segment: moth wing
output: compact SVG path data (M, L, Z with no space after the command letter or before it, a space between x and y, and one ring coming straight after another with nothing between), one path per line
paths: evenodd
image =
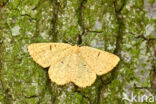
M92 67L90 68L92 72L94 72L98 75L102 75L112 70L118 63L120 59L119 58L119 57L111 53L107 52L97 49L85 46L84 46L80 47L81 58L82 57L84 59L88 66Z
M72 55L68 56L61 61L54 65L50 67L49 71L48 71L50 79L54 82L60 85L63 85L67 83L72 82L79 86L80 87L84 87L89 86L94 82L96 78L96 74L90 71L88 67L83 60L78 57L77 54L70 54Z
M83 88L87 86L90 86L95 82L96 78L96 73L92 72L90 69L90 68L82 58L80 55L81 54L77 55L74 55L72 56L75 64L74 65L75 69L74 70L76 71L73 72L72 81L74 83L80 87L84 87Z
M71 72L71 67L69 67L68 63L70 63L70 60L68 55L67 57L66 57L57 63L51 66L50 67L48 71L49 77L50 78L52 82L54 82L59 85L63 85L70 82L70 77L72 73Z
M54 64L60 60L64 57L68 55L69 53L70 55L70 50L69 52L71 45L62 43L34 43L29 45L28 46L28 51L30 55L33 59L34 61L40 65L45 68L50 66L50 65Z

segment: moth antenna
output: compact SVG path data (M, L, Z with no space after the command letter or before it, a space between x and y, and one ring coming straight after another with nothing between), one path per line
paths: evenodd
M79 46L80 46L82 42L82 38L80 34L79 33L76 37L78 47Z

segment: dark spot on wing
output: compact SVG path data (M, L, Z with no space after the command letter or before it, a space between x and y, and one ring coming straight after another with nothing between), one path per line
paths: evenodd
M83 66L86 66L84 63Z
M99 52L97 56L101 55L100 54L100 52Z
M50 50L52 50L52 46L50 44Z
M72 67L68 64L67 65L68 67Z

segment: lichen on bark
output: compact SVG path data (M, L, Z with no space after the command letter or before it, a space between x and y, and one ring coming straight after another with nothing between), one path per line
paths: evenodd
M149 10L146 10L146 4L148 0L74 0L33 0L29 1L25 0L16 0L12 1L2 0L0 2L0 103L5 104L39 104L102 104L124 104L131 103L131 100L121 100L126 96L130 99L132 93L136 95L143 94L141 95L155 96L155 83L152 79L156 62L156 46L155 48L156 41L155 28L156 26L154 16L149 15ZM47 74L48 69L44 69L34 62L27 52L27 48L28 44L42 42L65 42L74 45L79 41L75 38L79 35L82 39L82 43L79 45L86 45L92 47L101 49L115 54L119 56L121 60L117 67L107 74L102 76L98 76L94 84L86 88L80 88L71 83L67 84L63 86L59 86L49 80L48 73ZM152 9L152 4L150 3Z

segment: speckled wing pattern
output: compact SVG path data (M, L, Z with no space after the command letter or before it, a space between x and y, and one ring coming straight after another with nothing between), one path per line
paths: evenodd
M71 53L70 49L72 46L68 44L58 43L36 43L28 45L28 51L30 55L33 59L34 61L40 65L45 68L50 66L51 65L56 63L60 60L66 56Z
M111 53L97 49L86 46L82 46L81 48L80 46L80 50L81 56L90 68L90 70L98 75L102 75L109 72L110 71L117 65L120 59L119 58L119 57Z
M72 82L76 84L77 86L82 87L91 86L89 85L93 84L96 79L96 74L98 75L102 75L110 71L116 66L120 59L116 55L97 49L85 46L80 47L78 46L72 46L68 44L60 43L33 43L35 44L30 44L28 47L28 51L30 55L34 60L36 62L43 67L50 67L48 71L49 76L52 82L54 82L59 85L63 85L67 83Z
M57 83L57 84L61 85L65 84L69 82L73 82L74 83L80 87L84 87L89 86L94 82L96 78L96 74L89 69L89 68L79 55L75 54L72 54L68 56L61 61L54 65L50 67L49 72L48 71L49 75L49 76L52 81Z

